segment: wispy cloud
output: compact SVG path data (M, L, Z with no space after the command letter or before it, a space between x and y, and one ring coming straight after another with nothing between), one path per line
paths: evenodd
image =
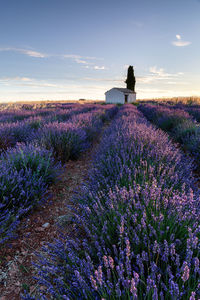
M163 78L176 77L180 75L184 75L183 74L182 72L174 73L170 73L164 72L166 71L162 68L157 68L157 66L153 66L149 68L150 73L157 76L159 78Z
M79 64L85 64L83 65L87 64L85 65L91 64L89 62L82 59L77 58L76 60L75 58L75 62Z
M105 70L106 69L105 66L94 66L94 69L97 70Z
M2 83L15 82L28 82L32 81L32 79L27 77L23 77L17 76L15 77L4 77L0 78L0 82Z
M158 68L157 66L153 66L149 68L149 74L148 74L145 76L138 77L137 81L141 83L147 83L145 84L151 83L162 80L164 83L168 83L170 79L171 80L174 80L174 78L178 78L182 76L185 73L180 72L174 73L170 73L166 72L163 68Z
M29 82L25 84L21 82L21 83L15 85L27 87L42 88L47 88L45 87L52 88L60 89L64 89L67 87L64 85L57 84L41 81L32 81L34 82Z
M78 81L79 82L84 85L88 86L89 81L90 82L95 82L98 84L103 84L105 90L105 86L109 84L113 84L117 85L123 82L125 80L122 78L107 78L103 77L99 78L91 77L78 77L66 78L66 80L61 80L61 82L55 82L51 80L46 79L42 80L34 78L15 76L17 77L1 77L0 80L0 85L11 86L11 87L18 86L22 87L45 88L55 88L59 90L61 89L65 90L70 88L75 84L76 86Z
M182 40L182 39L181 35L177 34L176 36L176 40L172 42L173 45L179 47L183 47L187 46L191 44L191 42Z
M96 61L103 60L102 58L98 58L93 56L83 56L75 54L48 54L37 51L31 49L27 49L12 47L0 47L0 52L17 52L26 55L30 57L39 58L45 58L50 57L63 58L70 59L76 63L79 64L84 65L84 68L98 70L103 70L107 68L104 66L100 66L96 65Z
M115 83L116 82L123 83L124 79L125 78L114 78L116 79L108 78L102 78L86 77L82 77L84 78L80 78L80 80L88 81L103 82L111 82Z
M81 59L96 60L102 60L102 58L98 58L93 56L83 56L75 54L64 54L63 57L68 58L77 59Z
M16 78L0 78L0 83L2 83L6 86L12 87L11 91L10 91L12 94L12 90L16 88L21 88L20 92L20 96L21 98L21 94L25 93L29 95L34 94L40 94L44 93L45 96L49 93L53 93L48 97L52 99L52 95L55 94L59 95L60 94L64 94L65 96L71 94L77 95L78 92L79 96L79 98L86 94L90 95L92 99L94 94L94 93L99 92L98 93L103 95L103 94L105 90L105 86L100 84L81 83L73 82L75 83L67 82L55 82L57 83L47 80L39 80L34 78L29 81L26 81L19 77L14 77ZM3 95L0 95L0 99L1 97Z
M68 80L59 82L55 82L47 79L48 80L40 80L40 79L24 77L17 76L15 77L4 77L0 78L0 84L7 86L13 87L34 88L51 88L51 90L62 90L66 93L68 90L78 86L76 82L77 82L77 80L82 81L84 81L89 82L93 80L89 78L79 78L76 80L72 80L74 81L72 82ZM87 88L87 87L91 89L95 88L95 85L90 85L89 87L87 83L84 83L84 85L80 84L81 88ZM103 78L100 80L96 80L96 82L104 81ZM96 84L96 88L100 87Z
M79 64L83 64L85 68L89 69L91 65L93 69L97 69L95 68L99 66L94 66L95 64L94 60L102 60L102 58L93 57L89 56L83 56L75 54L67 54L63 55L64 58L68 58L73 60L75 63Z
M18 86L22 86L27 87L25 86L40 87L52 87L61 88L61 85L59 85L45 81L46 80L38 80L34 78L24 77L17 76L15 77L6 77L0 78L0 83L7 85L9 85L14 86L12 85Z
M11 51L16 52L27 55L28 56L38 58L44 58L50 56L48 55L37 51L26 49L24 49L12 47L0 47L0 51L2 52Z
M68 58L73 60L75 62L79 64L82 64L87 65L91 63L85 60L86 58L79 55L71 54L67 54L63 55L64 58Z
M48 57L48 55L40 52L30 50L26 50L22 49L21 52L21 53L25 53L23 54L27 55L31 57L42 58Z
M84 68L88 69L97 70L104 70L109 69L107 67L103 66L94 65L94 63L90 63L90 65L87 64L85 66L84 64Z

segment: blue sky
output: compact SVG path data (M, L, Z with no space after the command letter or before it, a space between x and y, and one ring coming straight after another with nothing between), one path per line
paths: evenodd
M137 83L136 84L137 98L143 98L200 95L200 39L199 35L200 25L200 0L99 0L2 0L0 6L0 101L63 99L67 100L83 98L92 99L104 99L104 92L113 87L123 87L128 65L134 66Z

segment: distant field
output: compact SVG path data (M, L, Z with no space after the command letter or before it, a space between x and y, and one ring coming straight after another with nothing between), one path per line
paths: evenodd
M77 100L55 101L26 101L8 102L4 102L0 103L0 109L5 109L20 108L24 106L24 108L33 108L50 107L56 107L56 105L60 103L61 104L93 104L97 103L98 104L105 103L105 101L99 100L95 100L79 99L81 100Z
M162 102L166 103L164 102L169 102L173 104L181 103L189 105L192 104L200 104L200 97L193 96L191 97L181 97L165 98L159 98L143 99L138 99L139 103L140 101L143 102L158 102L158 103Z
M61 100L55 101L21 101L6 103L0 103L0 110L3 109L20 109L21 107L28 108L26 109L31 108L36 109L34 108L51 107L56 107L57 104L71 104L75 103L80 104L102 104L106 102L103 100L94 100L80 99L78 100L67 100L59 101ZM166 103L171 104L181 104L191 105L200 104L200 97L192 96L190 97L185 97L161 98L141 99L137 99L137 103L144 102Z

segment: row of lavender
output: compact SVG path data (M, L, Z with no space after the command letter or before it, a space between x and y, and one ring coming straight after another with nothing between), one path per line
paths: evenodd
M20 123L20 135L23 131L25 138L24 143L17 143L16 146L3 151L0 156L0 167L1 165L0 177L0 244L11 238L14 230L18 224L22 216L34 206L44 199L48 186L54 182L58 176L61 169L60 161L64 164L68 159L77 159L81 152L85 150L90 146L91 142L94 137L102 127L103 121L108 120L116 113L116 106L106 106L106 108L99 108L93 105L93 110L88 112L72 115L69 121L60 123L56 122L46 124L41 128L34 132L30 132L23 127L25 123ZM16 142L20 142L15 135ZM13 134L13 128L11 124L11 131ZM3 135L4 139L7 136Z
M178 108L184 110L190 114L196 121L200 122L200 105L188 105L181 103L174 105L170 105L171 108Z
M9 108L0 110L0 123L5 122L3 123L7 122L14 123L12 122L27 120L36 117L40 118L41 117L46 117L48 121L61 119L62 121L67 119L70 115L70 113L73 113L86 112L90 110L94 109L94 107L100 107L100 105L86 104L82 105L74 103L75 104L68 104L62 105L59 103L51 106L41 107L32 108L34 107L19 106L18 108L13 109Z
M119 112L112 124L105 132L96 155L92 169L89 175L88 182L84 184L81 191L73 201L77 201L76 224L77 231L82 233L82 239L63 238L43 249L45 255L40 255L38 265L38 282L42 287L37 296L27 295L23 299L59 299L188 299L192 300L200 298L200 279L199 256L200 246L199 196L195 188L195 181L192 175L192 163L168 138L164 132L151 126L137 109L130 105L125 105Z
M37 132L46 125L57 122L58 123L68 122L73 117L81 113L85 113L92 112L95 110L103 110L103 107L99 105L85 105L76 104L67 106L62 109L59 106L54 109L39 109L28 111L23 109L19 110L14 110L0 111L0 151L5 150L10 147L14 147L17 142L28 142L32 140Z
M170 107L165 105L152 105L146 104L144 105L140 105L139 108L149 120L155 124L162 129L170 133L175 140L183 145L186 150L190 152L195 159L196 165L198 169L200 166L199 162L200 156L200 127L196 120L193 119L193 116L188 113L185 109L175 108Z
M199 105L197 106L184 106L184 109L191 115L196 119L196 121L200 122L200 107Z

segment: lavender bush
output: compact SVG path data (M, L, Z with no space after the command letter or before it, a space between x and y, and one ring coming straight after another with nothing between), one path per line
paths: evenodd
M54 155L57 159L62 161L63 163L70 159L74 159L78 157L80 153L86 149L89 145L87 139L86 132L81 128L72 123L61 123L55 122L50 124L45 125L41 132L39 132L38 139L40 144L47 149L52 150Z
M1 208L0 219L0 244L9 237L20 217L42 200L49 185L54 182L59 173L59 164L55 162L52 156L52 153L38 146L18 144L15 148L9 150L0 156L0 164L1 168L0 179L0 204Z
M21 214L21 210L19 215L8 209L5 209L5 205L1 204L0 205L1 210L0 217L0 245L4 243L9 239L13 238L15 236L14 233L19 223L19 216Z
M6 111L0 111L0 123L11 122L9 123L21 121L28 119L30 117L35 115L35 112L31 111L17 110L8 110Z
M70 159L77 159L81 152L85 151L89 146L91 141L96 135L100 130L103 124L101 117L104 113L104 109L93 109L93 112L88 112L76 114L72 116L68 122L56 122L45 124L42 130L38 132L38 137L39 143L43 146L48 149L52 149L54 156L60 160L64 163ZM113 110L113 106L108 108L105 120L107 120L113 115L117 112L117 109Z
M192 175L192 162L181 153L169 140L167 135L151 126L137 109L130 105L125 105L120 111L114 121L105 133L94 160L94 164L87 183L83 185L81 191L76 198L78 209L76 215L76 221L77 231L81 228L82 236L81 240L68 237L58 240L44 248L38 263L38 283L43 286L37 299L101 299L198 299L200 295L200 277L199 258L200 244L199 195L194 185L195 181ZM27 294L23 299L32 299Z
M70 122L80 128L84 130L86 133L88 140L92 140L99 131L103 125L102 120L103 119L105 118L105 114L104 110L95 110L92 112L83 113L73 116L70 121Z
M73 105L69 107L66 109L65 107L61 107L54 110L51 115L47 118L46 119L47 122L57 122L61 123L69 121L71 117L79 114L88 112L92 111L98 107L95 105L87 105L73 104Z
M27 143L31 141L34 137L36 130L33 125L31 125L25 121L21 121L23 122L9 123L1 123L0 126L0 152L4 151L7 149L16 145L16 143Z
M108 104L104 107L105 111L105 121L107 120L111 120L116 114L118 111L118 107L116 105Z
M163 106L141 105L139 108L144 114L147 118L161 128L171 133L173 138L180 143L184 145L184 148L190 152L194 156L197 167L199 170L200 146L200 128L198 123L192 119L192 117L184 110L171 108Z
M36 117L31 117L27 120L26 125L27 123L30 129L31 130L35 130L35 131L42 127L45 123L45 119L40 116L34 116Z
M184 110L186 110L195 120L196 118L196 121L200 122L200 109L199 105L197 106L188 107L190 106L184 106Z
M139 108L145 115L148 119L152 121L162 129L166 131L170 131L174 129L174 127L183 123L186 121L191 120L191 118L189 114L183 110L181 109L174 109L167 107L163 105L152 105L148 104L150 105L140 105Z

